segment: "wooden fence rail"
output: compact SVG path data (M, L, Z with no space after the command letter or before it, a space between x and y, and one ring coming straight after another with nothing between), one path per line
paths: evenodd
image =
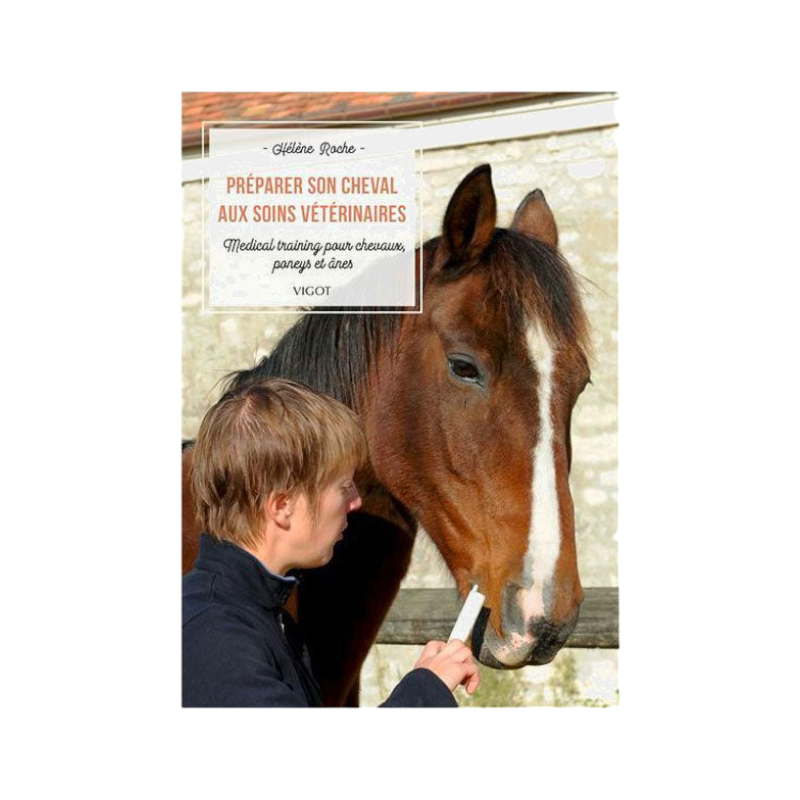
M377 644L424 644L432 639L447 640L462 603L454 589L406 589L400 591L378 634ZM619 647L618 619L618 588L614 587L585 588L585 595L577 625L567 642L566 647L583 648L608 648L615 649Z

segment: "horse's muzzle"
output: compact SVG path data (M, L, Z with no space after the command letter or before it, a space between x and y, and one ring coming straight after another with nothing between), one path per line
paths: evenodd
M580 599L575 605L568 618L557 621L540 615L526 620L521 615L513 590L506 593L503 611L503 636L501 637L489 622L489 611L485 608L474 628L472 642L473 655L484 665L498 669L514 669L529 665L541 665L549 663L564 645L577 624Z

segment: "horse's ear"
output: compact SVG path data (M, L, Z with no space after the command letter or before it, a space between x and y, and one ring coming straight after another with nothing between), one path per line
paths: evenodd
M555 248L558 246L558 233L555 220L543 193L540 189L535 189L526 196L520 204L515 214L511 228L522 233L540 240Z
M487 164L478 167L468 174L459 184L449 202L444 218L442 234L442 243L450 263L463 263L477 259L489 244L496 224L496 200L491 179L491 167Z

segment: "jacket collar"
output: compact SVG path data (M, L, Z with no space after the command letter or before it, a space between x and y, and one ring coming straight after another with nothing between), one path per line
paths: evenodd
M219 541L208 535L202 533L198 558L195 564L196 568L209 571L224 576L227 590L243 599L248 599L268 609L281 609L298 582L296 577L284 577L273 574L253 555L231 542Z

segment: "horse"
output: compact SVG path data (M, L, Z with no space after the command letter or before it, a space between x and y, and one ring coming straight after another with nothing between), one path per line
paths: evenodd
M309 314L301 318L254 368L231 373L227 389L277 376L293 379L339 399L357 412L368 440L369 464L355 476L363 498L363 509L350 515L348 530L328 566L301 573L295 610L326 705L357 705L361 667L407 571L418 525L422 525L437 547L463 598L474 583L488 599L471 637L473 653L482 664L502 670L549 663L574 630L583 596L576 556L574 511L568 480L571 462L570 422L573 406L590 379L588 323L571 269L558 250L558 228L543 193L536 188L521 201L509 229L496 228L496 201L489 165L482 165L465 176L449 200L440 234L414 253L418 270L422 266L423 313L416 314ZM184 453L184 571L191 567L198 550L187 477L192 450Z

